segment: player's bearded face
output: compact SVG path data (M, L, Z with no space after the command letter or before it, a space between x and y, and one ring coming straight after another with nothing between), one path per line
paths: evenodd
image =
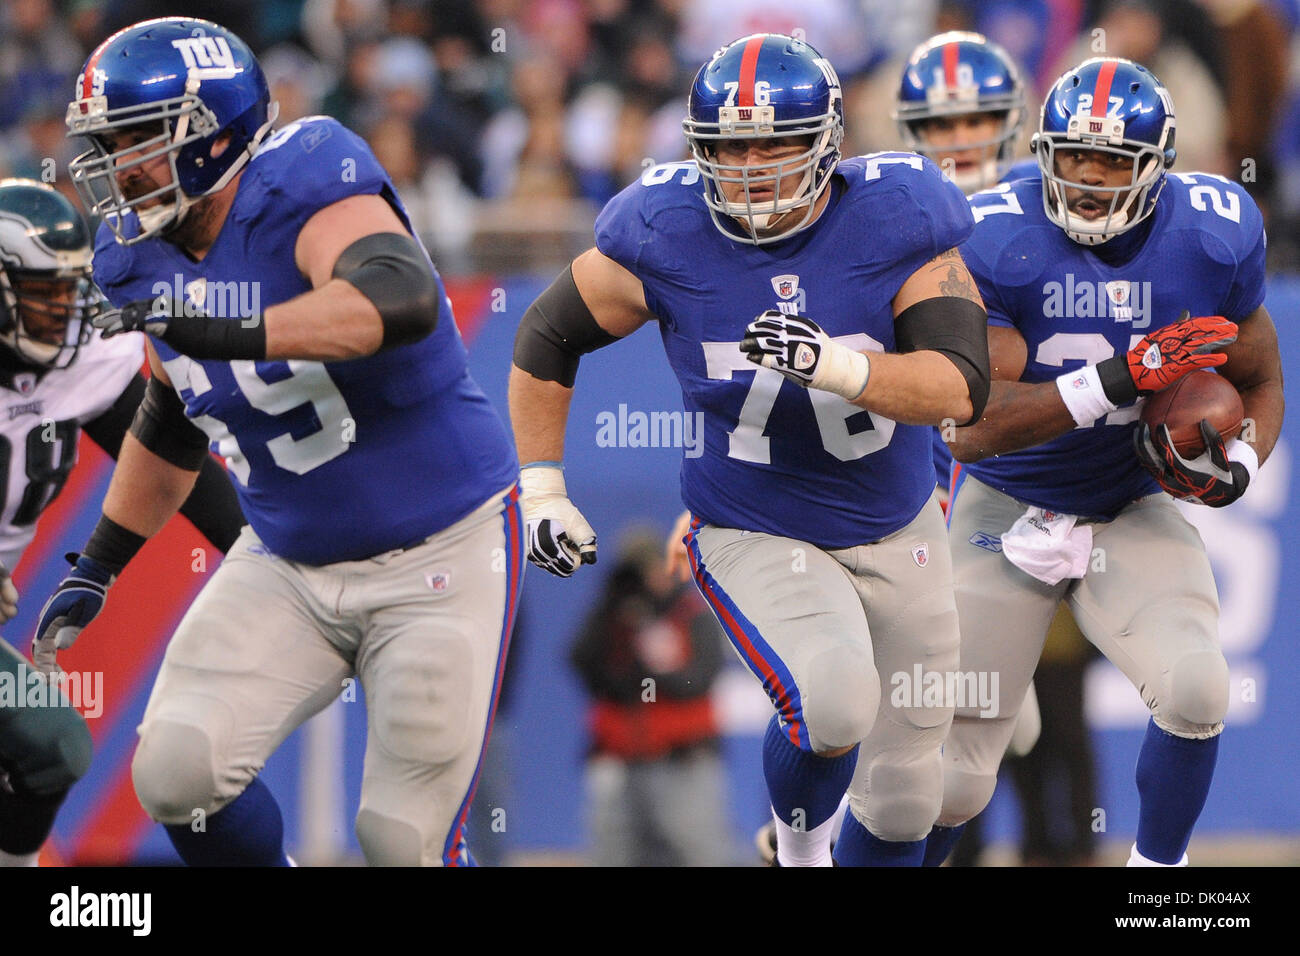
M171 183L171 167L166 153L145 159L146 153L156 151L156 144L152 144L148 150L144 148L127 152L117 160L115 174L118 184L127 200L133 200L155 191ZM105 148L111 152L126 150L154 139L162 132L161 123L148 123L102 134L100 138ZM160 196L144 202L140 208L148 208L158 205L164 201Z
M743 205L747 200L757 214L773 210L776 201L795 198L804 182L807 170L794 168L800 165L797 161L811 147L813 136L723 140L716 145L716 159L722 165L747 167L747 176L729 172L720 174L718 180L719 188L725 201ZM803 217L805 208L801 205L769 221L764 233L779 233L785 227Z
M1133 184L1133 158L1120 153L1086 149L1066 150L1058 149L1055 154L1055 170L1057 175L1081 185L1098 187L1098 191L1068 186L1064 188L1067 209L1073 214L1087 220L1095 220L1107 216L1116 195L1120 195L1120 202L1116 204L1116 209L1124 207L1125 194L1113 191Z

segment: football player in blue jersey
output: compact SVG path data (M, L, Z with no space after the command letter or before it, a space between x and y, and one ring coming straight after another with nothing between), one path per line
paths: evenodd
M935 494L928 432L941 420L974 421L983 406L988 373L985 313L956 247L973 227L966 199L933 163L913 154L886 153L840 161L841 89L832 66L804 41L777 34L754 34L728 44L698 70L683 127L695 161L653 167L607 204L596 222L596 247L582 254L526 312L517 336L509 389L531 561L562 577L594 559L597 536L567 493L561 462L569 403L580 356L655 322L689 410L704 415L704 454L682 462L682 499L693 515L688 541L693 577L742 659L761 682L776 710L764 741L763 762L784 865L829 865L834 812L847 787L851 804L834 857L844 864L918 865L941 798L940 748L952 714L952 702L899 691L899 682L956 668L958 634L942 515Z
M2 179L0 187L0 435L0 623L16 615L18 596L9 575L35 536L40 516L59 494L77 460L78 434L82 431L115 458L147 388L142 374L143 346L140 335L103 339L90 324L103 302L90 280L91 235L76 208L50 185L28 179ZM34 866L69 788L85 771L91 758L91 736L85 720L66 698L47 706L9 706L16 696L32 689L33 670L7 642L0 639L0 682L8 682L10 693L0 695L0 866ZM223 553L238 537L243 521L230 480L210 455L202 464L197 483L180 511ZM53 660L37 648L35 663L40 670Z
M967 195L1001 182L1038 174L1037 163L1031 158L1015 162L1015 151L1027 117L1024 86L1015 63L1001 47L978 33L954 31L933 36L916 47L903 70L893 113L904 147L933 159Z
M165 17L137 24L109 37L88 57L68 111L68 128L92 146L70 165L75 185L101 224L94 256L95 277L115 308L94 321L106 336L133 329L148 332L152 379L112 479L101 520L38 624L37 644L65 648L100 609L114 577L184 498L209 444L226 459L249 525L184 618L171 642L143 719L132 771L138 798L190 864L285 864L280 812L257 773L286 736L356 679L367 693L368 737L356 834L371 864L465 864L471 862L462 834L493 712L523 566L516 461L502 422L470 376L445 291L383 169L363 141L331 118L309 116L272 133L274 114L263 73L245 43L215 23Z
M1152 714L1136 766L1140 811L1131 865L1180 865L1209 790L1229 698L1228 668L1218 643L1218 597L1203 543L1169 496L1222 508L1242 496L1277 439L1284 410L1276 330L1263 304L1265 232L1258 208L1240 185L1214 175L1169 172L1174 160L1174 106L1166 89L1145 68L1126 60L1097 58L1065 73L1046 96L1034 145L1043 178L1003 185L973 198L977 229L962 249L988 306L993 367L999 371L981 422L958 431L953 453L968 464L956 479L950 511L951 540L962 629L961 669L999 673L1003 709L991 719L960 706L944 751L945 804L926 856L941 860L965 822L983 809L992 794L998 762L1057 604L1066 599L1084 633L1137 687ZM1186 458L1171 447L1168 430L1138 426L1138 400L1203 367L1214 367L1240 391L1250 428L1228 443L1202 422L1207 449Z

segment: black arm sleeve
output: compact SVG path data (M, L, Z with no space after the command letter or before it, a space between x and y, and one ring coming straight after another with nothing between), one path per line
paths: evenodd
M897 351L903 353L924 350L938 351L952 361L966 380L973 412L971 419L960 425L970 425L979 421L989 396L991 380L986 311L972 300L954 296L942 296L922 300L903 311L895 320Z
M225 553L233 543L245 522L230 480L221 466L212 456L204 453L196 485L180 510L208 540L213 546ZM145 377L137 373L114 404L97 418L87 423L83 429L90 438L114 459L118 458L125 433L129 430L148 389Z
M440 305L437 283L418 243L407 234L377 233L360 238L343 250L336 261L332 275L350 283L372 302L381 317L383 328L381 350L418 341L435 331Z
M580 356L616 341L617 337L606 332L598 323L577 289L570 266L528 307L518 328L514 347L513 362L519 368L542 380L554 381L566 387L573 388Z

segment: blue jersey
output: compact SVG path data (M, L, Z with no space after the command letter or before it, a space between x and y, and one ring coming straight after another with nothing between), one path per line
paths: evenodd
M213 450L226 459L246 518L272 553L312 565L359 559L418 542L462 518L518 478L515 455L499 416L467 372L467 357L439 278L440 317L434 333L417 342L351 361L193 361L155 338L153 342L190 418L209 436ZM315 212L352 194L379 194L410 227L391 182L364 141L331 118L315 117L298 121L270 135L247 166L221 232L206 257L197 264L175 246L156 238L122 247L104 226L98 232L94 261L95 279L114 305L166 293L202 306L210 316L236 317L283 302L312 289L294 262L295 239Z
M1240 185L1216 175L1170 173L1149 223L1137 226L1146 236L1125 234L1098 247L1075 244L1043 211L1040 180L1021 180L971 197L978 227L961 251L983 295L991 324L1016 327L1028 345L1028 360L1021 382L1050 382L1063 373L1125 352L1150 331L1174 323L1185 309L1193 316L1220 315L1237 322L1263 303L1265 235L1260 211ZM1029 504L1077 515L1110 519L1134 499L1161 490L1136 459L1132 443L1141 401L1045 443L964 466L984 483Z
M704 416L703 453L682 463L683 502L702 520L715 525L787 536L832 549L875 541L908 524L934 491L928 427L898 424L824 391L800 388L778 372L753 365L738 348L747 324L768 308L810 317L836 340L856 350L896 349L891 301L907 279L929 260L967 238L974 220L964 197L929 160L907 153L884 153L842 161L832 177L830 200L816 224L782 242L757 247L728 239L713 225L704 202L698 168L691 162L654 167L607 204L596 223L597 248L640 279L649 309L658 317L665 350L682 388L686 411Z
M932 449L938 487L947 493L949 489L952 457L948 443L943 440L943 429L936 428L932 441ZM1024 159L1014 163L999 182L1005 184L1028 178L1038 179L1041 173L1036 159Z

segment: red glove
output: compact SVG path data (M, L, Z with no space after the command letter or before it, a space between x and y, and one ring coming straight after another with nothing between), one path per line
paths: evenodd
M1106 398L1116 406L1126 405L1138 397L1160 391L1185 375L1198 369L1215 367L1226 363L1227 357L1220 349L1236 341L1239 326L1221 316L1190 317L1186 309L1177 322L1151 332L1126 353L1098 363L1097 370Z

